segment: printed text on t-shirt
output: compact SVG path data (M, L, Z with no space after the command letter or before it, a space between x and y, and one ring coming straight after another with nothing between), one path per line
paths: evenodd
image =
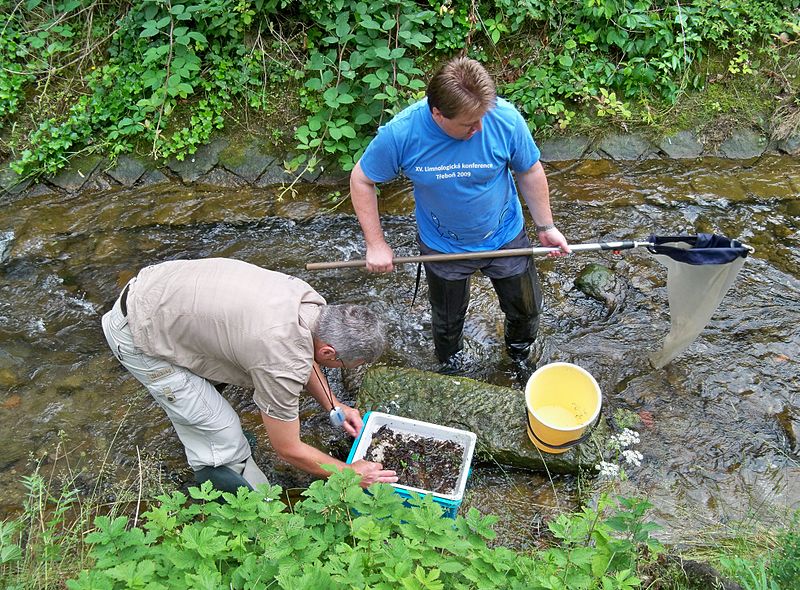
M456 163L434 166L415 166L415 172L420 173L428 173L432 172L437 173L434 178L441 180L458 177L467 177L471 176L470 169L492 169L495 165L491 163L484 163L470 162L468 163Z

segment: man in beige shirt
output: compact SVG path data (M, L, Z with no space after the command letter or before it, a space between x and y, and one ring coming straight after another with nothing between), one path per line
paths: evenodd
M114 355L146 388L172 421L198 482L210 479L217 488L234 491L241 485L251 487L268 481L253 460L237 414L215 388L215 384L228 383L254 389L254 397L271 443L279 457L302 470L320 477L328 476L322 465L344 468L346 464L301 441L298 411L299 394L305 388L351 436L357 436L363 425L360 412L336 400L320 367L351 368L378 359L386 343L381 320L365 306L329 304L303 280L232 259L172 260L144 268L124 289L112 309L102 319L104 333ZM362 476L361 485L398 481L394 471L384 470L380 464L361 460L349 466Z

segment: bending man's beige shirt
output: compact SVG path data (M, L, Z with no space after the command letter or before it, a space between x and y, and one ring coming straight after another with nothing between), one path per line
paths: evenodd
M228 383L255 389L253 399L261 411L273 418L288 421L298 418L298 398L311 373L314 351L311 329L326 301L305 282L297 278L232 259L212 259L171 261L144 268L131 285L127 300L128 319L135 344L147 354L186 368L214 383Z

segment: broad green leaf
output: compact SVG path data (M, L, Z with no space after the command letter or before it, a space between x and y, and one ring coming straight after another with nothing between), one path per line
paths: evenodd
M191 31L188 33L189 37L190 37L199 43L203 45L207 45L208 43L207 39L206 38L202 33L195 31Z
M363 28L373 30L381 30L381 26L375 21L371 17L367 17L362 20L360 24Z
M350 31L350 24L347 20L340 18L337 23L335 31L337 36L341 38L345 37Z
M375 55L379 58L387 61L391 59L391 53L389 48L385 46L375 47Z
M328 106L335 108L339 106L339 90L334 87L326 89L323 94L323 98Z
M375 74L371 73L363 78L363 82L367 84L370 89L375 89L381 86L382 82Z

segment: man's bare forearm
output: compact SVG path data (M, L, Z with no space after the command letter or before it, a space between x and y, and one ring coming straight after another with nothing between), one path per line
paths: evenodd
M554 223L550 204L549 191L549 187L544 170L540 162L538 162L532 168L525 172L517 175L517 182L519 191L526 203L530 211L533 221L536 226L546 226Z
M350 181L351 200L364 236L367 246L377 245L386 242L380 221L377 200L377 192L375 184L368 178L364 174L360 167L357 163L351 174Z

